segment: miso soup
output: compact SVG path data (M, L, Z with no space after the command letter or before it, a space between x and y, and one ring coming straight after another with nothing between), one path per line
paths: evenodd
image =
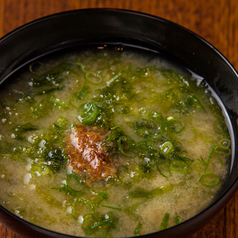
M86 50L48 59L40 59L30 64L25 71L15 75L1 85L0 112L0 204L19 217L39 226L58 232L77 236L96 237L124 237L141 235L163 230L181 223L199 213L211 204L226 180L231 160L231 142L225 118L209 87L204 79L196 78L178 67L164 61L153 54L147 54L116 46L109 50L105 46L98 49Z

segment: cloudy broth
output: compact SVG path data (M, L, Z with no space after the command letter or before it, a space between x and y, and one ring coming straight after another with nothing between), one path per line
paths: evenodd
M54 231L77 236L110 237L123 237L140 235L158 231L179 224L196 215L211 204L222 186L229 171L231 152L231 142L224 116L205 81L191 77L178 68L171 65L152 54L146 54L121 47L112 47L108 50L106 46L65 55L56 59L38 60L27 67L27 71L11 79L11 85L3 83L0 102L0 204L18 216L30 222Z

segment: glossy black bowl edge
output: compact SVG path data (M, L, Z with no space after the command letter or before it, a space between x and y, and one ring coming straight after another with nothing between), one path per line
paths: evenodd
M196 60L204 65L212 65L212 60L204 50L199 47L203 39L186 29L176 24L160 18L141 13L130 11L111 9L83 9L61 13L42 18L27 24L19 28L1 39L0 43L2 46L0 72L1 78L12 71L6 67L10 65L14 66L13 70L18 66L20 66L22 61L29 59L44 52L49 50L52 46L51 42L54 42L53 46L63 45L70 41L74 41L83 42L97 39L98 41L113 38L124 38L124 40L139 39L145 42L149 41L153 46L168 50L183 60L188 61L192 61ZM11 54L17 55L18 62L11 62ZM211 52L215 49L206 42ZM69 17L73 24L67 24ZM42 35L46 35L44 39L38 37ZM184 40L184 34L186 34L187 40ZM203 60L200 62L201 54ZM55 34L56 30L60 34ZM89 13L92 17L88 18ZM105 25L107 28L105 34ZM48 25L44 24L48 21ZM32 24L35 27L32 29Z

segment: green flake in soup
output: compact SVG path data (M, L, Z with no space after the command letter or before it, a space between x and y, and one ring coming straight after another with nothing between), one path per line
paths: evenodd
M26 71L13 75L11 79L1 84L0 115L0 184L1 188L0 201L1 205L25 220L51 230L78 236L107 237L122 237L137 236L163 230L187 220L202 211L212 203L223 185L229 170L231 159L231 141L224 115L205 81L188 74L185 70L164 61L155 55L121 47L106 47L98 49L93 49L64 54L60 51L56 57L41 59L29 65Z

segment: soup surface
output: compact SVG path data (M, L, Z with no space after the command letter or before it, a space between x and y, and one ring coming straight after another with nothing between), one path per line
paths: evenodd
M54 59L40 60L31 64L28 71L2 85L0 104L0 204L21 218L48 229L77 236L110 237L118 237L135 236L158 231L178 224L196 215L212 203L224 182L229 171L231 152L229 135L223 114L205 82L185 75L179 68L174 68L152 55L144 55L118 47L109 51L105 46L98 49L83 51Z

